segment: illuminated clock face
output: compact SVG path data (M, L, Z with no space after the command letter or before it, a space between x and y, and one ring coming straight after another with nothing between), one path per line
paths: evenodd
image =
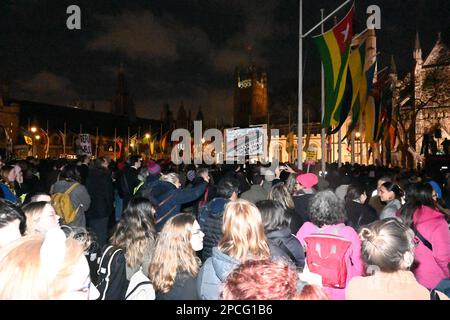
M241 88L246 88L251 87L252 84L250 79L246 79L248 80L239 81L238 83L238 87Z

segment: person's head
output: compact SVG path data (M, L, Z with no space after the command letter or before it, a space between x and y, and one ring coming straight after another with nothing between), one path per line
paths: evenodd
M286 228L288 227L291 219L287 212L281 203L275 200L264 200L262 201L257 201L256 205L260 212L264 226L265 231L266 233Z
M84 254L83 246L80 242L72 238L67 239L63 231L59 229L54 229L45 235L38 235L26 236L16 241L0 251L0 292L0 300L54 300L58 299L69 300L85 300L98 298L99 294L95 286L91 284L89 266Z
M294 203L291 195L285 186L284 183L278 183L272 187L269 193L268 198L270 200L275 200L279 202L283 207L285 209L292 208L290 209L294 208Z
M27 235L30 235L38 233L44 234L51 229L60 227L59 222L59 217L56 213L52 205L48 202L41 201L39 202L33 202L26 205L22 209L26 215L27 223Z
M116 226L109 242L114 245L124 249L125 253L126 262L129 267L133 268L142 264L146 250L150 250L151 247L154 246L156 235L154 224L154 214L155 210L150 201L144 198L132 198L125 209L119 222Z
M380 190L379 197L380 195L380 200L384 202L389 202L397 198L399 201L404 194L403 190L398 186L398 185L391 182L386 182L381 185Z
M223 236L218 245L219 250L240 261L244 261L250 258L262 259L270 257L270 253L265 234L260 212L255 205L245 200L240 199L227 203L224 210L222 232L223 230Z
M80 156L79 156L78 160L80 164L82 164L89 165L90 161L90 157L87 155L82 155Z
M406 226L411 226L413 223L413 218L415 213L418 208L422 206L426 206L431 208L435 208L435 202L433 198L433 190L430 184L426 183L417 183L412 186L408 186L406 197L406 202L400 210L400 216L402 220Z
M346 216L345 209L343 203L333 192L329 190L325 190L317 193L311 200L309 206L309 211L311 222L315 225L319 227L326 225L333 225L345 222Z
M148 160L147 165L146 163L149 173L149 175L154 176L158 176L161 172L161 168L159 164L152 160Z
M218 185L217 188L217 193L218 197L220 197L233 200L233 201L237 199L238 198L239 190L239 182L238 180L234 178L227 177L220 180Z
M169 219L165 224L158 237L154 254L149 269L149 276L156 291L166 293L173 287L177 272L185 271L194 277L197 275L200 265L200 261L196 255L196 251L200 251L203 247L203 234L198 223L193 215L186 213L181 213Z
M251 176L251 181L252 185L262 185L264 181L264 179L262 175L258 172L253 172Z
M130 166L135 167L137 169L139 169L141 167L142 163L140 156L136 155L132 155L131 157L130 155L129 162Z
M297 270L290 264L282 260L275 260L265 259L263 260L249 260L243 263L232 272L228 277L224 285L222 296L222 300L321 300L329 299L323 290L316 286L306 285L302 288Z
M414 260L413 251L414 253L414 232L396 218L389 218L374 222L362 228L359 234L362 244L362 256L367 266L377 267L381 272L395 272L401 270L407 270L412 264Z
M289 193L292 195L297 191L301 188L297 188L297 183L299 187L299 185L296 180L296 174L292 173L290 173L286 180L285 185Z
M4 200L0 199L0 248L1 248L18 239L25 233L26 227L26 220L25 215L20 208Z
M209 176L209 169L206 167L201 167L196 170L196 174L197 176L202 178L206 181L209 181L210 177Z
M60 179L63 180L69 180L73 181L80 182L81 180L80 172L78 168L75 164L67 164L62 170L60 175Z
M435 202L436 202L442 198L442 190L438 183L435 181L432 180L427 183L428 184L432 187L432 197Z
M364 204L367 198L367 197L364 186L360 183L353 183L348 186L347 191L345 198L346 201L353 201L358 202L362 204Z
M310 189L314 187L314 186L318 184L318 176L312 173L304 173L306 174L302 174L298 175L296 179L298 183L298 188L301 189Z
M106 157L98 157L94 162L94 167L98 169L107 169L109 165L108 161Z
M174 173L169 173L161 176L160 180L164 181L169 182L176 186L176 188L180 188L181 186L180 178L179 178L178 174Z
M386 182L391 182L392 184L392 178L388 176L384 176L380 178L379 178L377 182L377 192L378 196L380 193L380 189L382 185Z
M13 166L6 165L1 168L1 177L5 182L9 183L13 183L16 179L16 171Z

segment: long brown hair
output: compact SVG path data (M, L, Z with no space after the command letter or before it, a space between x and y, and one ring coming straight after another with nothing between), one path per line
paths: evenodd
M250 258L261 259L265 259L270 257L270 252L265 234L261 216L259 211L255 205L245 200L239 199L240 200L229 202L225 207L223 221L223 237L218 245L218 249L232 257L243 262Z
M182 213L173 217L166 222L158 237L155 250L152 261L149 268L149 277L156 291L166 293L171 290L174 284L177 272L186 271L193 277L197 275L200 265L200 261L191 246L190 242L192 235L191 230L196 218L192 214Z

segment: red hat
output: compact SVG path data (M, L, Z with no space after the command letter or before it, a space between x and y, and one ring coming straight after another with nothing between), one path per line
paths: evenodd
M296 179L299 184L300 184L305 188L309 189L318 184L318 176L312 173L305 173L307 174L302 174L298 175Z

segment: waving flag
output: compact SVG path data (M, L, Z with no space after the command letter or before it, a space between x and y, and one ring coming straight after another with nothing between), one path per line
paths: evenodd
M313 38L317 46L323 63L325 83L325 112L323 118L322 127L327 128L334 124L338 123L333 117L341 102L344 95L345 87L347 79L347 71L349 60L350 45L353 33L352 26L354 11L354 4L345 17L336 25L330 30L320 35Z
M350 53L349 62L347 73L347 79L343 98L338 109L336 111L334 115L334 120L338 122L338 125L332 130L330 134L333 134L339 131L342 126L345 122L350 112L358 99L359 92L362 82L365 81L364 76L364 70L366 46L365 40L359 47L355 49Z

